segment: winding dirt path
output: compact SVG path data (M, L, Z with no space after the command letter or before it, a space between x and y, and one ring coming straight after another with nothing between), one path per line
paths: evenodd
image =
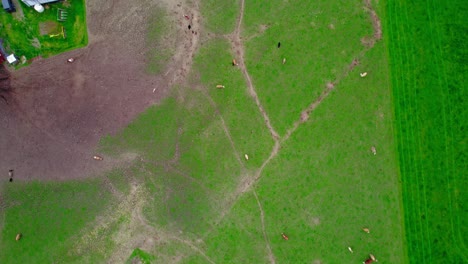
M242 163L241 155L237 149L233 140L230 132L229 129L226 124L224 119L219 110L216 103L209 94L205 91L203 91L203 93L210 103L215 110L216 114L219 116L222 126L223 129L230 143L231 147L234 152L236 159L241 167L245 170L245 166L243 162Z
M262 230L265 242L267 247L270 263L275 264L276 262L275 257L272 251L269 239L266 232L265 225L264 214L265 216L264 211L261 204L255 189L254 188L253 193L256 199L260 212L260 216L261 220Z
M240 32L245 6L245 0L242 0L239 17L237 21L237 25L234 33L227 36L231 41L232 48L238 57L239 66L243 73L248 85L249 91L256 103L258 108L262 115L275 143L269 156L262 164L253 176L247 177L242 180L236 190L226 204L219 217L216 222L221 222L237 202L246 192L251 191L256 183L261 179L264 168L268 165L271 160L277 156L283 143L288 140L291 136L298 128L302 124L308 121L310 115L331 93L342 79L346 78L349 74L359 63L359 58L362 58L368 51L374 47L375 43L382 39L382 32L380 20L372 6L370 0L364 0L365 7L369 12L373 27L374 33L371 39L372 46L367 46L362 50L358 52L355 58L337 79L332 82L325 83L325 88L317 99L312 102L307 108L302 111L299 119L289 128L284 136L280 137L271 124L270 120L259 99L245 64L244 51L244 46L240 37ZM259 204L263 229L265 228L264 223L264 212ZM274 256L268 243L267 247L271 253L270 258L274 263ZM253 189L258 204L259 202L258 197Z
M274 141L278 143L280 136L273 127L266 111L261 103L245 64L244 52L245 48L240 36L245 6L245 0L242 0L241 3L240 13L237 22L236 28L234 32L229 36L231 43L232 48L238 57L238 66L241 70L246 80L250 95L254 98L256 104Z
M364 2L365 6L369 13L372 23L374 32L372 37L370 37L370 41L366 48L360 51L355 58L337 79L332 82L327 83L325 88L317 99L310 104L307 108L302 111L299 119L287 131L285 135L281 140L281 143L287 141L290 137L297 129L300 125L308 121L310 115L330 94L336 87L340 81L348 76L351 71L359 64L359 59L363 57L367 52L373 48L375 44L382 39L382 32L381 23L379 18L376 12L372 7L371 0L365 0Z

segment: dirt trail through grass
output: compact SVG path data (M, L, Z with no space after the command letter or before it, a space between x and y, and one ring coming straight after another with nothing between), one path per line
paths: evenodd
M237 202L245 193L250 191L257 182L261 179L264 168L268 165L271 160L277 156L281 148L281 144L288 140L293 133L298 129L300 125L308 121L310 115L331 93L342 79L346 78L349 74L359 63L359 58L362 58L368 51L374 47L375 43L382 39L382 35L381 22L375 11L372 7L370 0L365 0L364 4L369 13L373 28L373 36L370 37L370 44L366 45L364 49L359 51L349 66L345 68L341 75L337 77L334 81L325 84L325 88L317 99L312 102L307 108L302 111L298 120L287 130L286 134L282 137L277 133L270 121L269 117L261 103L254 86L250 75L245 64L245 48L240 36L245 6L245 0L241 0L241 5L240 12L235 30L232 34L226 36L230 41L238 62L238 66L241 70L247 83L250 95L252 96L262 116L275 143L269 157L265 160L257 171L252 175L243 179L232 197L227 203L224 210L221 213L218 222L221 222ZM254 189L254 194L257 200L259 206L262 228L266 243L271 263L275 263L275 258L270 246L265 229L264 213L257 195Z
M307 122L311 113L326 99L335 88L337 84L351 72L359 63L359 58L362 58L365 54L367 52L374 47L375 43L382 39L382 31L380 19L375 11L372 7L370 0L365 0L365 6L368 11L371 18L372 23L374 32L367 46L364 50L360 51L356 57L337 79L332 82L326 83L325 88L318 98L313 102L305 109L301 113L300 119L294 123L290 129L288 129L285 135L281 140L281 144L288 139L297 129L301 124Z
M241 27L244 13L245 4L245 0L242 0L241 3L240 13L237 22L236 28L229 38L231 41L232 47L235 52L236 56L239 56L238 61L239 66L246 80L249 90L250 95L253 97L259 109L272 136L276 144L279 139L279 135L273 127L267 113L261 103L251 79L250 75L246 67L244 57L245 57L244 53L245 48L240 36L241 31Z
M261 221L262 226L262 230L265 242L267 246L268 253L270 262L274 264L275 263L276 263L274 254L273 254L268 236L265 229L264 216L265 214L259 199L257 194L255 190L253 190L253 193L255 197L259 208Z
M210 95L205 91L203 93L206 97L215 110L216 114L219 116L222 126L223 129L227 137L234 152L236 159L241 167L244 169L245 167L244 163L242 161L240 154L235 145L228 127L227 126L225 121L216 104L216 103Z

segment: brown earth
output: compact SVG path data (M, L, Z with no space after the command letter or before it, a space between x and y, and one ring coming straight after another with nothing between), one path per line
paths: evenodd
M184 81L197 45L199 34L186 33L187 23L193 23L198 27L197 19L198 13L191 12L192 8L182 2L169 0L161 1L142 0L136 1L112 0L88 0L87 5L87 18L89 37L89 45L85 48L73 51L50 58L36 60L30 66L11 73L8 80L1 80L0 103L0 148L2 157L0 161L0 179L8 180L8 169L15 169L15 180L38 179L65 179L92 176L126 160L133 159L136 155L125 155L117 160L105 156L103 161L93 160L98 142L103 136L117 132L148 107L158 102L167 94L171 84ZM157 8L165 8L171 17L176 33L172 35L178 39L174 57L163 75L152 76L145 73L145 56L149 48L146 38L147 29L144 25ZM187 21L183 18L183 14L191 15L191 20ZM75 63L66 63L69 57L75 58Z

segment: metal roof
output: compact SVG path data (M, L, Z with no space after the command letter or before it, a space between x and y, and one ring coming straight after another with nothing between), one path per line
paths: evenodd
M31 7L32 7L37 4L45 4L52 3L60 1L61 0L22 0L22 2Z
M11 0L2 0L2 4L4 9L6 10L10 10L15 8L14 7L12 3L11 4Z

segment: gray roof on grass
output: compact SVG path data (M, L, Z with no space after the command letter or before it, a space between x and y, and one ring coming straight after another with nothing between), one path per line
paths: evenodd
M32 7L37 4L45 4L52 3L60 1L61 0L22 0L22 2L31 7Z
M7 10L11 9L12 7L13 9L13 6L11 2L12 1L6 0L2 0L2 4L4 9Z

